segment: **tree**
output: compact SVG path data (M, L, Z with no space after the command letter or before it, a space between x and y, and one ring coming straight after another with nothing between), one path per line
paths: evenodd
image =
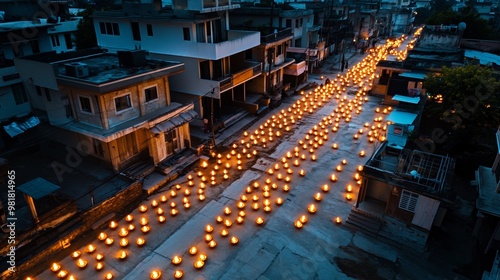
M429 75L425 78L424 83L426 90L430 97L429 103L426 107L426 114L431 115L451 124L453 129L465 129L470 130L482 126L482 127L489 126L497 127L500 122L500 82L498 78L494 76L494 72L489 68L474 64L470 64L465 66L450 68L444 67L441 73Z
M94 11L93 7L88 6L84 11L78 13L78 16L81 16L82 18L77 27L77 31L75 35L75 41L76 49L78 50L95 47L97 46L97 42L96 35L93 22L92 17L91 17Z

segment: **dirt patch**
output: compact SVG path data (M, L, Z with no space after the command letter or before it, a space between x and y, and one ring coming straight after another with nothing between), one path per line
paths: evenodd
M341 246L340 249L346 254L345 257L335 257L334 260L343 273L350 277L357 279L377 280L394 279L399 272L400 266L396 261L395 263L371 254L354 246Z

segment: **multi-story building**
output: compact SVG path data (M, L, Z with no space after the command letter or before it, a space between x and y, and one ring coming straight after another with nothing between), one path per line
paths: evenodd
M260 32L241 30L231 30L229 24L229 10L240 7L229 1L196 1L173 1L171 8L162 8L158 1L151 4L124 3L122 11L99 12L94 13L94 21L98 44L114 52L130 47L147 51L152 58L180 61L185 64L185 71L171 80L172 100L183 103L192 102L199 116L206 119L212 119L211 108L213 107L213 118L223 121L240 109L237 103L246 101L247 82L262 74L262 63L248 59L246 55L247 51L260 44Z
M184 64L179 62L146 59L145 51L126 51L110 54L101 49L90 49L61 54L51 53L44 53L15 59L16 66L30 93L30 98L37 101L33 104L44 104L38 109L45 109L49 121L56 132L46 136L53 140L98 158L107 163L116 172L120 172L138 160L149 159L156 165L177 151L190 147L189 121L196 116L193 103L185 105L171 101L170 86L170 76L184 71Z
M14 64L13 59L16 57L51 51L62 52L71 51L75 49L73 42L78 23L82 17L74 17L62 12L66 17L57 16L51 19L49 15L40 11L34 14L41 18L30 20L20 20L8 21L0 23L0 40L2 43L0 50L0 124L9 125L19 119L32 113L32 105L26 90ZM4 147L4 140L0 134L0 150ZM6 19L18 17L7 16Z
M240 28L247 27L260 28L261 34L263 31L263 39L268 41L272 36L275 28L279 35L286 31L281 31L290 29L293 38L286 43L286 51L283 51L287 58L296 60L284 68L284 79L293 86L296 87L307 79L307 68L312 71L318 60L323 59L323 51L325 47L324 42L321 42L319 36L319 26L315 24L314 10L306 9L306 4L288 3L281 5L276 5L264 7L246 3L242 4L242 8L231 11L231 23ZM272 26L272 31L268 28ZM278 62L282 59L277 59Z

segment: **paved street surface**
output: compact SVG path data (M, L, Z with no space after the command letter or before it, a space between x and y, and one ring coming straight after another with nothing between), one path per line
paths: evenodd
M34 279L56 279L62 270L78 279L103 279L108 272L116 279L152 279L160 274L160 279L173 279L175 275L187 279L436 279L461 279L447 260L413 252L390 245L345 226L345 220L356 199L358 184L355 178L358 166L362 165L380 143L379 138L384 135L384 113L375 113L375 107L391 109L380 104L380 99L365 95L363 89L368 88L373 75L377 55L358 55L350 59L351 70L343 73L344 81L334 74L325 74L332 82L327 88L320 87L289 99L243 133L234 135L227 144L227 149L219 151L203 166L178 179L143 203L143 212L138 208L130 213L132 221L118 220L115 230L107 226L97 230L92 245L97 249L90 253L87 246L80 247L80 256L54 260L61 267L57 273L48 268ZM107 236L109 245L97 238L101 232ZM138 237L146 241L142 246L136 244ZM143 225L150 228L148 233L142 233ZM95 268L98 262L104 266L100 271ZM97 262L96 255L101 254L105 257ZM83 269L77 266L78 262L86 265ZM190 253L191 247L196 247L197 252ZM313 75L319 84L324 81ZM352 192L347 191L347 185L352 186ZM164 217L165 221L160 223L158 217ZM120 253L127 257L120 261ZM129 245L120 246L121 240ZM173 216L172 209L179 211ZM179 264L172 263L176 260L181 260ZM366 156L359 156L362 150ZM383 121L373 120L380 117Z

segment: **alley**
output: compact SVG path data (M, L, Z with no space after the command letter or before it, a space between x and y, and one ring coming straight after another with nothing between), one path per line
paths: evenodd
M241 134L232 137L227 150L212 154L210 158L201 161L197 169L173 182L161 192L152 196L123 220L112 221L108 226L95 232L95 240L62 260L55 260L52 266L34 279L55 279L73 276L73 279L293 279L457 279L451 268L438 261L428 262L397 248L355 231L344 224L355 200L360 183L359 174L363 164L385 137L386 125L384 118L392 108L380 105L380 99L366 95L374 76L375 63L386 56L388 47L402 47L394 55L404 55L404 48L410 39L387 42L366 55L357 55L350 61L351 69L337 76L327 76L332 82L325 86L321 85L283 104L276 110Z

